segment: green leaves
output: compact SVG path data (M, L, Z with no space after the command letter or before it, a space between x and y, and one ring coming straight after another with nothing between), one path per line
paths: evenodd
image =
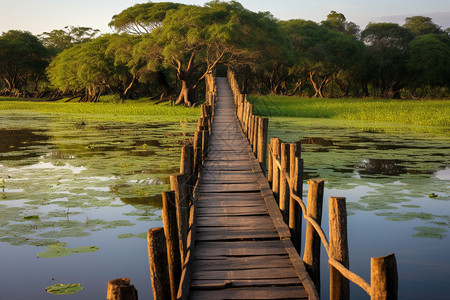
M82 247L70 248L66 247L68 243L57 243L47 247L45 252L38 253L37 257L44 258L49 258L62 257L67 256L74 253L86 253L95 252L99 250L99 248L95 246Z
M75 284L57 284L47 287L46 290L49 293L57 295L65 295L74 294L84 289L79 282Z

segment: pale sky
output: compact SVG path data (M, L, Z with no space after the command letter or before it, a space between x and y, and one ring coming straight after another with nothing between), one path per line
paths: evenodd
M444 29L450 26L450 0L342 0L338 1L324 0L240 0L241 4L248 9L254 11L269 11L277 18L282 20L295 19L304 19L319 22L325 19L328 13L333 10L344 14L348 20L354 22L364 29L368 22L392 22L403 24L404 17L417 15L430 16L433 21ZM111 30L107 25L110 21L112 16L119 13L124 9L138 3L149 2L145 0L0 0L0 33L13 29L30 31L34 34L38 34L55 29L61 29L67 26L84 26L99 29L103 32L110 32ZM209 1L196 0L188 1L180 0L175 2L201 5ZM152 2L164 2L156 0Z

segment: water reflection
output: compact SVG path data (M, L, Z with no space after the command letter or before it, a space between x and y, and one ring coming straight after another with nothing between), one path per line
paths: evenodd
M363 175L380 175L397 176L401 174L407 174L408 172L405 167L400 164L403 163L399 160L383 159L364 159L362 165L356 170L358 174Z

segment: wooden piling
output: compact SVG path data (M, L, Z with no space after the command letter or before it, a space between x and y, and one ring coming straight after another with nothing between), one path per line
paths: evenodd
M285 175L288 171L289 165L289 161L290 153L289 155L290 148L289 144L281 143L280 152L280 160L281 164L280 175L279 206L284 218L285 223L289 223L288 219L289 215L289 206L290 192L288 179Z
M163 211L162 216L164 232L166 239L166 243L168 266L169 278L170 284L171 300L175 300L176 299L179 282L181 275L181 261L179 243L177 217L176 219L175 191L166 191L162 193Z
M371 257L371 290L372 288L371 300L397 300L398 296L398 277L396 259L394 254L390 254L383 257Z
M329 197L329 255L333 258L341 263L344 267L349 268L348 240L347 239L347 223L346 198L342 197ZM336 269L330 265L330 300L349 300L349 281Z
M185 184L186 180L184 174L174 174L170 176L171 191L172 189L175 193L176 213L179 242L181 265L183 265L185 261L187 246L188 219L188 207L187 198L185 192L186 191Z
M193 168L192 163L193 165L193 159L191 158L193 150L193 147L190 145L184 145L182 148L181 156L180 169L180 173L184 174L186 175L185 180L186 178L186 191L187 195L192 195L193 185L193 176L194 178ZM188 196L188 202L190 202L190 197Z
M206 158L208 150L209 138L209 131L202 131L202 162Z
M167 258L166 243L164 233L164 229L160 227L158 228L153 228L148 231L147 239L148 243L148 251L150 270L154 300L165 300L171 298L170 285L169 274L168 269Z
M289 185L292 189L295 194L302 198L303 190L303 160L299 157L301 157L301 145L298 141L290 144L290 168L289 172L290 176L290 181ZM291 233L291 239L294 246L299 254L301 250L301 241L302 223L300 207L299 203L294 199L291 194L289 201L289 223L288 223Z
M137 292L134 286L130 284L130 279L128 278L120 278L112 280L111 279L108 283L107 294L107 300L136 300L138 299Z
M274 168L273 155L273 151L274 139L276 138L271 138L271 139L268 145L267 156L268 154L268 163L267 178L269 183L272 188L273 185L273 174Z
M277 164L277 161L280 156L280 144L281 142L279 138L274 138L272 141L273 162L273 173L272 190L275 198L278 204L279 204L279 200L280 180L280 171Z
M268 118L259 118L258 127L258 138L257 153L257 157L262 169L264 174L267 170L266 163L267 158L266 154L268 129Z
M312 225L308 222L306 226L305 245L303 259L305 267L314 283L318 292L320 293L320 258L321 240L319 236ZM319 225L321 225L323 201L324 189L324 181L321 179L310 179L308 182L309 186L306 215L316 220Z

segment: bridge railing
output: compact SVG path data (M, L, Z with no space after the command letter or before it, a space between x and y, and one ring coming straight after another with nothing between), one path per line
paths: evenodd
M236 106L236 113L243 131L246 135L264 171L267 171L267 177L285 222L289 226L292 242L300 255L301 249L301 215L306 221L306 231L303 256L302 258L306 268L318 291L320 291L320 249L322 243L327 254L330 267L330 299L349 299L349 280L363 289L373 299L397 299L398 278L395 254L390 254L383 257L371 257L371 280L370 284L358 275L349 270L349 260L347 234L347 222L346 201L345 197L330 197L328 202L329 210L329 232L327 237L321 226L324 186L323 179L312 179L308 181L309 186L307 204L302 201L303 161L301 157L301 144L297 142L289 144L281 142L280 138L271 138L267 151L268 163L266 167L266 151L268 119L258 117L253 114L253 105L246 100L246 95L242 95L232 70L228 70L228 78L233 94Z
M163 227L149 229L147 238L151 279L152 283L153 295L154 300L181 299L188 299L191 276L191 270L190 266L192 254L195 244L195 200L197 196L197 185L201 168L207 155L210 132L217 98L217 87L212 72L205 77L206 87L205 104L201 105L201 116L198 120L198 126L193 139L186 145L182 147L180 166L180 173L170 175L170 182L171 190L162 193L163 210L162 211ZM136 300L134 285L130 289L129 278L110 280L108 287L107 300Z

